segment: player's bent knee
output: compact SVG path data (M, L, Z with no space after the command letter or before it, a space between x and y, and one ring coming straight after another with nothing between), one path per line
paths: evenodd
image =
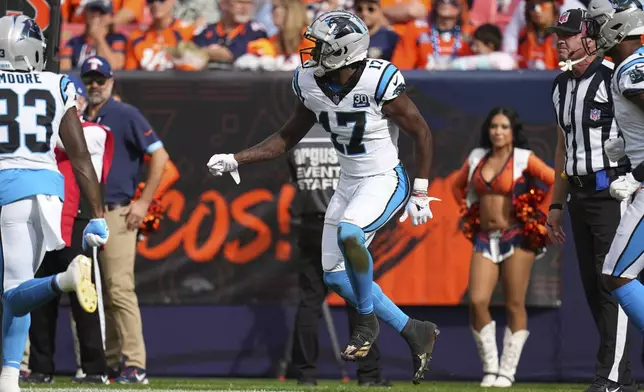
M16 292L16 288L12 288L4 292L2 296L2 300L4 312L8 312L14 317L22 317L29 314L29 310L25 307L21 307L19 303L13 299Z
M356 272L362 273L368 271L371 266L370 257L365 246L365 234L362 228L350 223L344 222L340 222L338 226L338 247L342 250L346 260Z
M339 247L344 248L350 246L355 246L364 245L365 241L365 234L363 230L358 226L351 223L343 222L339 222L337 231Z

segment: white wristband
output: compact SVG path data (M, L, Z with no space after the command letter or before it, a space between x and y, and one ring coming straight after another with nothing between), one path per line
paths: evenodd
M428 190L428 179L423 179L417 178L414 180L413 191L422 192L427 192Z

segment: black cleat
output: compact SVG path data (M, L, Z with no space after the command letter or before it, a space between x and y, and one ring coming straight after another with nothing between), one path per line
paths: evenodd
M393 386L391 382L389 380L381 378L382 379L376 380L360 380L358 381L358 385L364 387L391 387Z
M401 334L407 342L412 353L413 367L414 374L412 380L414 384L419 384L421 379L424 379L424 373L429 370L429 365L432 359L432 355L435 343L440 333L436 324L426 321L422 321L409 318L409 322L405 326Z
M54 379L53 375L34 372L33 372L26 377L20 380L22 382L30 384L52 384L54 383Z
M366 357L373 343L379 335L379 322L374 312L367 314L359 314L356 326L348 344L340 356L346 361L354 361L358 358L362 358Z
M110 380L106 374L91 374L89 375L85 375L81 377L73 377L72 380L73 383L96 384L110 385Z

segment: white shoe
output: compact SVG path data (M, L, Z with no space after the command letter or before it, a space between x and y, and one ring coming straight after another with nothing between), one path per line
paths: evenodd
M492 387L503 388L508 388L512 386L513 382L503 376L499 377L497 377Z
M5 382L4 383L0 382L0 392L21 392L21 390L18 384L18 382L13 383Z
M491 387L494 385L499 369L498 351L496 341L496 326L495 321L493 321L483 327L479 333L472 328L472 333L477 346L478 351L483 367L484 376L482 381L480 384L481 387Z
M504 345L500 363L499 372L498 376L493 386L504 388L511 387L515 380L514 378L524 345L529 335L528 330L520 330L512 333L510 329L506 327L504 338Z
M483 378L480 384L480 386L484 388L493 387L498 377L494 374L486 374Z
M76 372L74 377L77 378L82 378L86 376L86 374L84 373L82 368L77 368Z
M75 291L80 305L87 313L92 313L97 310L98 297L95 286L91 280L92 261L87 257L83 255L79 255L74 258L65 272L61 274L59 281L59 285L62 291Z

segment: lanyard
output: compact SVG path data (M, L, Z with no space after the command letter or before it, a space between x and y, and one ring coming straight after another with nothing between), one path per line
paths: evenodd
M453 51L450 57L454 58L457 56L458 52L461 48L461 26L457 24L451 32L453 36L454 41L453 46ZM432 24L432 29L431 40L433 51L433 56L437 57L441 56L440 51L441 45L440 47L439 38L440 34L437 28Z

